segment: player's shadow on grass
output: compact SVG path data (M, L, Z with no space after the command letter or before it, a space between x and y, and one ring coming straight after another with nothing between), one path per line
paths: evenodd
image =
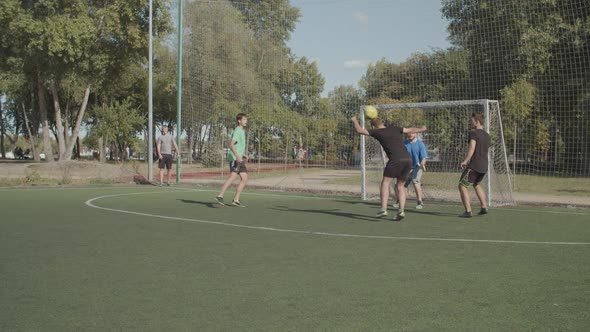
M377 201L364 201L346 200L334 200L334 202L342 203L355 204L359 204L368 206L372 206L380 209L381 203Z
M193 200L183 199L176 199L184 203L193 204L198 204L206 206L210 208L219 208L220 206L218 203L210 202L197 201Z
M352 213L341 212L340 213L338 209L324 210L300 209L291 208L284 206L278 206L270 209L283 212L296 212L311 213L333 215L333 216L351 218L351 219L368 221L373 222L377 222L388 219L381 219L364 215Z
M456 212L458 213L441 212L429 210L421 210L413 209L409 210L408 209L404 210L413 214L420 214L436 216L443 216L458 217L460 213Z
M437 216L456 217L461 213L455 213L443 212L431 210L421 210L410 208L406 205L405 213L418 214ZM380 203L373 201L365 201L343 200L335 200L336 202L352 204L363 204L361 205L380 207ZM395 209L390 207L390 211L393 211L395 214ZM436 208L431 208L434 209Z

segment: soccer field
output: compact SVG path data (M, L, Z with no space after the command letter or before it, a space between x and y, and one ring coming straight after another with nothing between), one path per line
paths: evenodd
M378 204L349 198L246 191L241 199L247 208L221 206L213 201L216 191L183 186L167 188L144 186L100 186L89 188L0 189L3 214L0 220L0 331L51 330L57 331L154 330L421 330L561 330L582 331L590 329L590 210L524 207L493 209L489 215L467 219L456 218L463 210L459 205L427 205L426 210L413 210L412 201L402 222L373 218Z

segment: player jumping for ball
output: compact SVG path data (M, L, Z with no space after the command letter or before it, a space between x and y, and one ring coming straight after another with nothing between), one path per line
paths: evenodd
M404 138L403 134L413 132L418 133L426 130L426 126L419 127L403 128L393 125L386 127L381 119L377 117L371 120L371 125L372 129L367 130L360 125L356 117L351 118L357 133L362 135L371 136L379 141L388 158L388 162L384 169L383 176L380 188L381 210L377 213L377 217L384 217L388 215L387 209L389 197L389 190L391 182L395 177L397 180L397 187L399 194L399 209L394 221L402 220L405 216L404 210L406 198L406 194L403 186L405 183L412 167L412 159L404 145Z

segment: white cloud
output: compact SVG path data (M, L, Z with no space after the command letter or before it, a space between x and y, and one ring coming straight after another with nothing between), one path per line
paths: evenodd
M361 12L356 12L353 14L354 20L362 24L364 24L368 23L369 18L367 13Z
M366 68L370 63L370 61L368 60L362 60L355 59L351 60L346 60L344 63L344 68L349 69Z

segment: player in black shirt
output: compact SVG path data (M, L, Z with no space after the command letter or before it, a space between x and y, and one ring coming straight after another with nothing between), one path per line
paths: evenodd
M407 128L403 128L393 125L386 127L380 118L371 119L371 125L372 129L367 130L361 126L355 116L352 119L356 132L363 135L371 136L379 141L388 158L388 162L384 169L383 176L380 188L381 210L377 213L377 217L382 217L387 216L387 209L389 197L389 190L392 179L397 178L397 185L399 192L399 210L394 220L402 220L405 216L404 210L406 197L405 191L403 187L406 181L408 175L412 167L412 159L404 145L404 134L411 132L421 132L426 130L426 126Z
M465 211L460 217L472 218L472 212L468 187L473 186L481 205L480 215L488 214L488 210L485 192L480 184L488 170L488 153L491 140L489 134L483 130L484 115L479 113L473 113L471 119L471 124L474 129L469 132L469 142L467 155L460 165L460 168L464 170L461 176L458 187Z

